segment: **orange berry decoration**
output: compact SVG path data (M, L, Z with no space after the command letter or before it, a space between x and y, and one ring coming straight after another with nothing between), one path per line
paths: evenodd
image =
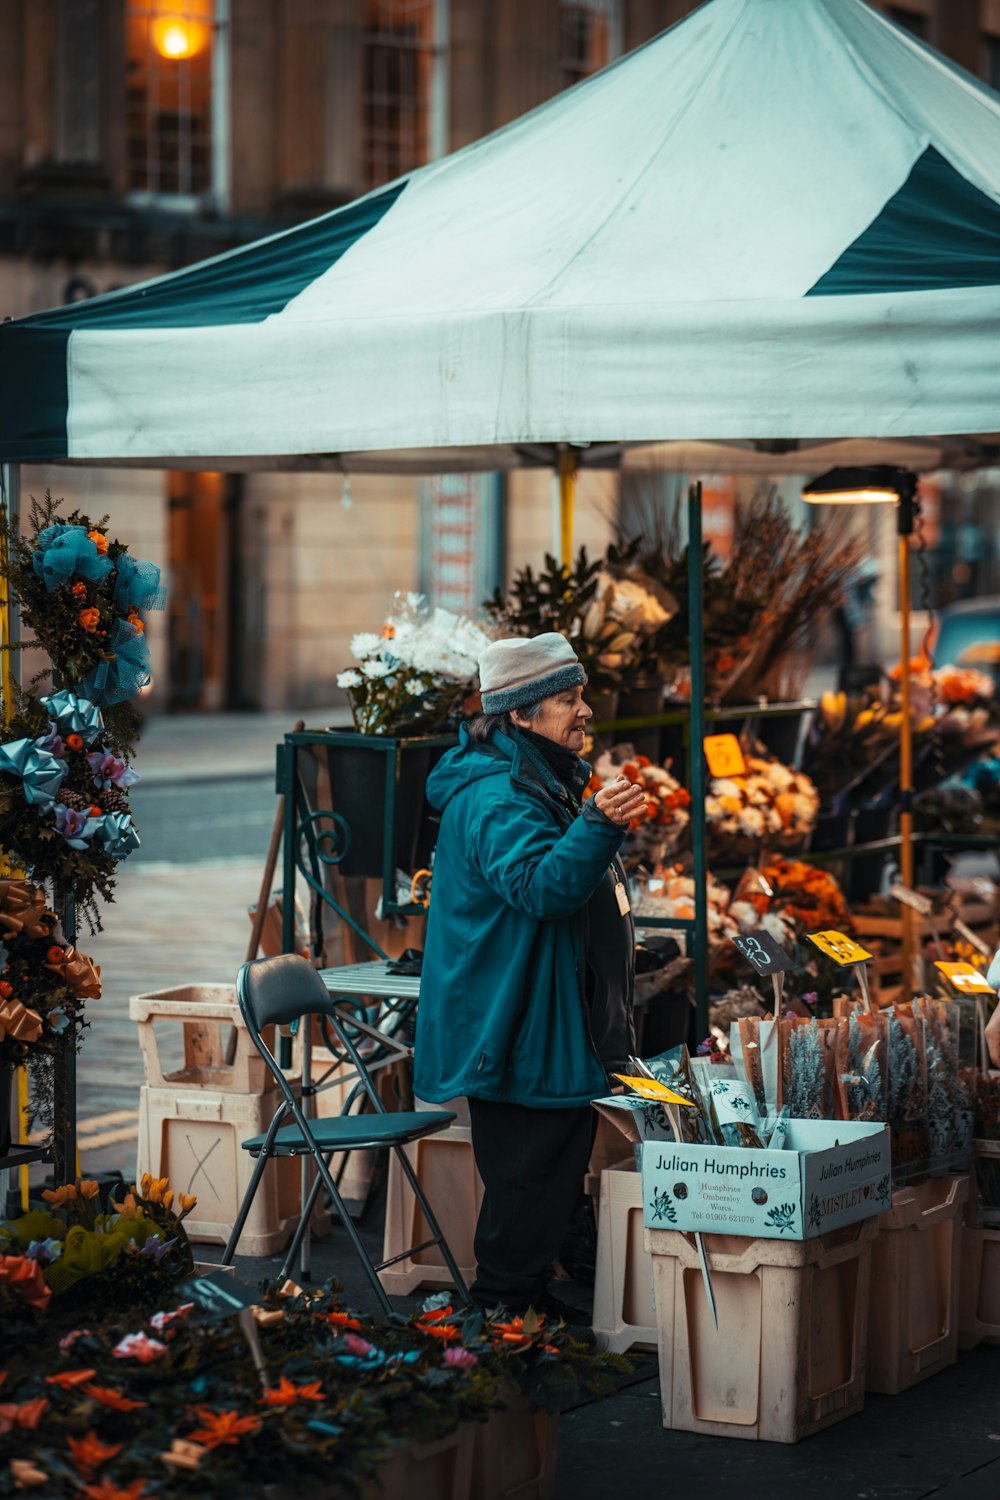
M81 751L84 747L84 742L81 736L75 733L71 733L66 738L65 743L70 750L77 751Z
M64 957L64 950L59 945L53 945L47 950L46 961L50 964L56 964L61 963Z
M71 585L71 593L77 597L85 597L87 592L85 583L81 581L77 581Z
M8 981L0 981L0 999L8 999L13 993L13 987Z
M88 539L92 540L100 554L106 555L108 551L108 541L106 536L101 532L95 529L87 533Z

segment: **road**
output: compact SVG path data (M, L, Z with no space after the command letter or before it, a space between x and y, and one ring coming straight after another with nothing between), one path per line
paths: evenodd
M272 772L224 780L141 783L130 792L130 802L142 845L129 860L132 867L152 861L185 864L222 858L258 857L263 863L268 847L277 802Z

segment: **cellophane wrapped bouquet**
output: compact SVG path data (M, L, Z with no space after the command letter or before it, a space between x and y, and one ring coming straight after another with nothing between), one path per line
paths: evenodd
M396 596L393 609L379 632L355 634L350 647L358 664L338 674L337 685L347 692L356 729L362 733L386 735L429 734L450 728L461 715L462 706L474 691L480 654L490 639L475 623L439 607L431 607L421 595L411 594Z

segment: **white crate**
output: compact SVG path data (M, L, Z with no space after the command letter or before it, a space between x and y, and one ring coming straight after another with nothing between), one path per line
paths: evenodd
M655 1349L657 1337L651 1256L644 1243L641 1173L634 1170L606 1169L601 1174L593 1322L593 1330L599 1347L617 1353L636 1347Z

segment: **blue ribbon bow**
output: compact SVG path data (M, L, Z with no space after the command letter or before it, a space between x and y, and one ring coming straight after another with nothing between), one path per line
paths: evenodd
M27 802L44 810L51 808L68 769L65 763L44 747L44 740L26 738L0 745L0 772L15 775L22 780Z
M107 813L97 820L93 836L94 842L108 856L115 859L123 859L140 846L140 839L132 821L131 813Z
M84 694L95 703L109 707L134 697L152 678L150 655L144 634L123 620L117 620L113 627L109 643L109 657L100 661L84 678L81 687Z
M126 553L120 553L116 563L117 575L113 592L114 603L120 610L139 609L147 610L164 608L166 590L161 587L160 567L150 562L134 559Z
M104 722L100 710L92 703L64 688L40 700L56 724L61 735L79 733L87 746L92 745L104 728Z
M111 559L101 554L83 526L54 523L40 532L36 547L32 555L32 563L35 573L44 580L47 589L50 593L76 575L98 583L106 579L113 566Z

